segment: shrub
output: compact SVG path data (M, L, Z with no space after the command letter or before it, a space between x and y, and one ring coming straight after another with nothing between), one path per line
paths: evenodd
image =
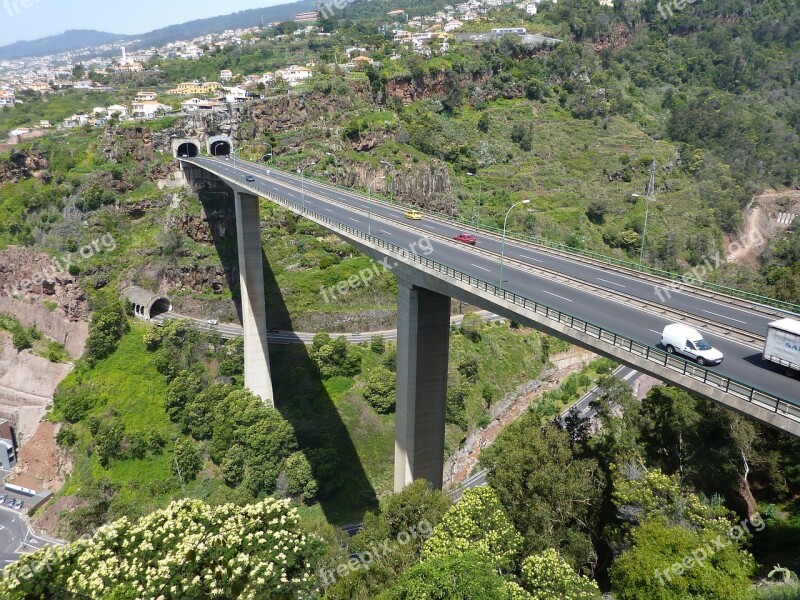
M202 467L202 460L199 450L196 445L188 440L178 440L175 442L174 455L174 459L172 467L175 474L182 478L183 481L189 481L194 480Z
M312 466L303 452L298 451L288 457L285 464L285 470L286 490L289 495L304 500L310 500L318 493L318 485L314 477Z
M363 395L366 401L378 412L382 414L386 414L391 412L395 409L396 395L396 374L383 367L377 367L370 375L367 380Z
M56 436L56 441L60 446L69 447L75 444L77 440L77 436L71 427L62 427Z
M370 349L373 353L378 354L383 354L385 351L385 342L383 336L379 335L376 335L371 338L370 345Z
M124 311L123 305L119 302L114 302L98 310L93 314L89 329L89 336L86 343L87 357L90 363L105 358L114 352L123 335L129 331L130 326Z
M69 389L59 390L54 397L54 405L57 411L70 423L75 423L85 417L87 412L93 408L94 403L89 395L89 391L85 388L81 389L74 389Z

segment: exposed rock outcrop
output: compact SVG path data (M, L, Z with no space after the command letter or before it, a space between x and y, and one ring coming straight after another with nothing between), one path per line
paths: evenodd
M36 177L47 183L50 179L50 175L47 170L49 167L49 162L44 154L26 150L24 151L12 152L7 161L0 161L0 187L7 182L15 182Z
M406 106L418 100L445 95L451 83L448 78L448 74L443 71L429 73L416 77L397 77L386 81L385 94L386 98L399 98ZM492 75L491 71L472 75L468 73L456 74L456 81L452 83L464 87L472 85L479 85L487 81Z

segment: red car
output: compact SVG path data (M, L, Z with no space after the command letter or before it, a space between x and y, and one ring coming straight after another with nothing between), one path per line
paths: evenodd
M464 243L472 245L476 244L477 240L476 236L468 233L462 233L455 236L454 237L455 240Z

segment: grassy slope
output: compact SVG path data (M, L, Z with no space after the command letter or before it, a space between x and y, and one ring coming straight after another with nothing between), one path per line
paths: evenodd
M93 441L85 417L72 427L78 438L74 451L74 472L58 496L87 495L100 482L109 481L120 488L110 504L108 518L124 515L136 517L181 496L199 497L214 501L243 498L241 492L224 487L217 468L208 461L199 478L182 489L171 469L172 441L183 436L177 425L170 422L164 410L165 378L155 370L152 354L146 350L142 338L147 326L135 322L114 354L91 368L78 367L62 384L64 389L76 386L91 389L95 406L88 415L100 417L112 414L124 425L126 433L159 431L169 441L162 454L148 453L146 460L123 459L103 468L91 450ZM365 347L358 350L362 356L362 374L354 378L336 377L322 382L312 371L306 349L294 346L272 348L271 359L276 388L281 390L276 406L295 428L302 447L332 447L344 458L341 470L342 487L333 497L304 511L340 524L360 519L365 509L372 506L371 495L382 496L392 490L394 450L394 415L378 415L364 400L361 392L367 375L394 351L388 343L384 355L375 354ZM455 332L451 337L450 386L465 384L467 421L473 424L485 413L484 392L496 400L523 382L535 378L543 368L541 335L497 325L482 327L480 341L474 343ZM463 383L457 367L470 356L477 357L480 367L480 381L486 381L491 389L486 393L482 386ZM450 423L447 431L449 448L454 448L465 432ZM214 369L214 357L207 356L208 369Z

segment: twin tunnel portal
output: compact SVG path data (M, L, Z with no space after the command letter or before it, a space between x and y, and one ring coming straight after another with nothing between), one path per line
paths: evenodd
M173 155L177 158L195 158L200 156L201 143L193 139L179 139L172 142ZM217 157L224 156L228 156L232 153L233 147L229 137L224 135L209 138L206 145L208 155Z
M200 144L192 140L175 140L173 150L190 182L197 177L215 176L234 189L244 336L245 386L269 404L274 405L267 342L267 327L259 209L259 198L265 198L325 227L377 262L395 265L392 271L397 280L398 296L397 333L397 382L394 489L398 491L421 477L440 489L443 482L445 429L451 299L455 298L582 347L714 401L724 407L800 437L800 398L797 384L777 381L776 388L768 393L705 368L695 366L651 346L539 302L497 286L470 275L449 265L430 260L373 234L376 229L396 241L388 221L376 220L376 205L369 208L370 229L345 224L347 220L359 223L365 216L365 198L306 180L299 203L301 184L297 176L272 169L269 176L263 166L239 160L232 161L198 157ZM207 140L208 154L213 157L231 154L230 140L222 136ZM623 318L630 323L629 308L622 306ZM469 248L453 247L452 251L475 252ZM352 205L343 206L342 199L352 200ZM401 221L402 230L411 227Z

